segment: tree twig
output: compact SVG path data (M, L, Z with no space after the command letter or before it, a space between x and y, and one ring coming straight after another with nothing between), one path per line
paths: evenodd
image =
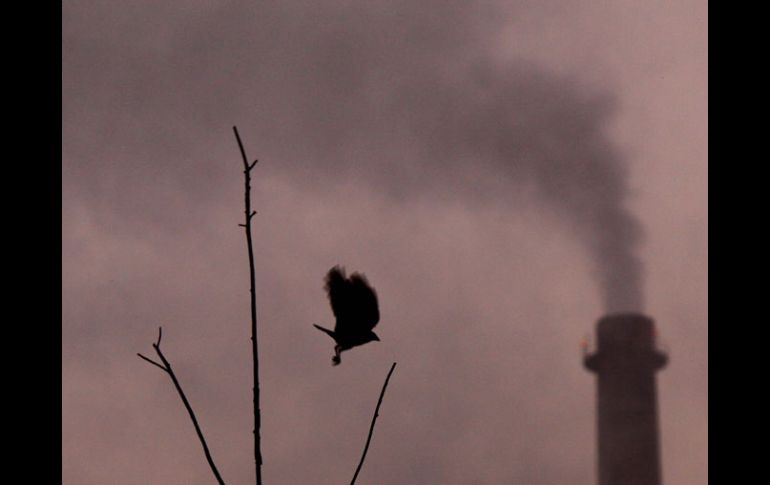
M396 361L392 365L383 385L375 411L372 420L369 432L363 453L350 485L354 485L358 475L361 469L370 444L376 419L377 419L380 406L381 405L388 382L396 366Z
M169 375L180 397L184 404L193 423L196 432L202 445L206 458L215 477L220 485L225 485L225 484L214 462L203 434L192 408L170 364L163 354L160 348L160 343L162 335L162 328L159 328L159 334L157 342L152 345L161 360L162 365L151 359L139 353L136 355L161 369Z
M167 372L167 369L163 366L155 361L145 356L140 353L137 353L138 356L148 362L158 367L162 370Z
M261 412L259 406L260 399L257 337L257 317L255 291L255 279L254 256L251 229L251 220L257 211L252 211L250 195L251 188L250 183L250 174L257 162L249 163L237 129L234 125L233 130L242 156L245 180L245 224L238 225L245 228L248 249L250 278L251 324L251 334L253 361L253 388L254 426L254 452L256 471L256 485L262 485L261 471L262 459L260 444Z

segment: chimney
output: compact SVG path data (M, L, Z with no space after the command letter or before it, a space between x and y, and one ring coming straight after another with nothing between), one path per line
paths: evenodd
M593 353L585 352L584 365L598 376L598 465L599 485L661 485L660 449L658 427L655 373L667 363L667 355L656 349L654 321L643 315L630 313L609 315L600 319L597 325L597 347Z

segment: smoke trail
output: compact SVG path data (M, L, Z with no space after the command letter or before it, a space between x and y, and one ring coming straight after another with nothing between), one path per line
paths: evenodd
M642 265L637 253L642 234L641 225L626 206L628 191L627 163L610 139L605 127L615 108L615 98L603 88L590 89L531 62L501 63L485 41L497 25L488 18L469 17L463 8L418 7L400 3L401 13L392 15L358 5L353 11L337 12L339 16L312 31L312 49L301 54L313 67L289 94L280 92L279 100L298 99L294 159L299 161L298 171L308 173L307 154L312 153L314 167L338 177L342 173L362 178L401 196L423 194L427 189L453 192L455 196L479 199L504 196L473 180L480 177L474 170L507 179L509 196L527 189L570 226L592 259L607 312L642 310ZM441 23L432 18L441 11Z
M112 160L145 160L145 164L114 162L111 167L122 176L108 178L81 161L63 173L68 183L82 185L82 192L123 214L153 214L161 228L178 224L177 209L164 198L162 189L139 197L127 190L106 190L120 180L125 187L146 187L145 180L163 178L188 197L184 204L204 204L215 179L228 179L228 171L205 156L225 125L237 124L259 135L261 157L279 161L264 170L286 170L309 184L322 185L326 178L355 177L404 197L437 190L468 199L498 198L531 191L571 227L592 258L608 310L641 310L642 266L637 255L641 226L625 205L628 193L627 166L604 129L615 103L608 93L593 94L571 79L558 76L528 61L502 67L495 54L500 26L518 11L538 10L543 2L505 2L506 15L500 14L498 2L375 0L363 2L237 2L215 6L204 3L190 10L182 24L178 18L157 24L169 27L150 38L126 35L146 27L147 5L130 4L131 15L115 15L97 26L106 42L95 43L74 34L80 31L71 22L66 38L68 51L81 50L92 56L89 63L67 63L66 98L65 115L68 120L86 100L104 113L121 112L128 142L106 144ZM490 191L486 184L476 182L482 172L507 179L508 195ZM95 150L82 135L68 140L85 140L80 148L70 141L66 150L79 155ZM73 157L99 167L104 153ZM89 119L95 130L103 130L113 119L105 115L103 121ZM112 104L124 98L132 101L130 111ZM132 52L142 48L143 55L118 57L115 52ZM124 26L121 35L111 25ZM168 163L177 156L185 163ZM123 86L116 97L114 86Z
M523 192L530 194L566 223L590 255L607 312L641 311L643 266L637 254L642 237L642 226L626 205L629 192L627 162L614 145L605 128L615 108L615 98L605 91L589 90L573 80L555 74L526 61L500 68L491 56L482 55L467 67L444 70L442 74L426 70L410 71L402 85L391 91L380 85L365 95L354 96L355 111L330 108L337 119L332 132L328 127L324 139L338 150L327 155L324 170L344 168L401 197L423 195L427 190L466 200L506 199L513 203ZM362 153L366 155L367 173L358 172L355 165ZM383 131L389 133L391 146L376 143ZM389 93L379 100L371 93ZM323 123L314 127L316 132L324 131ZM490 174L498 183L489 185ZM394 134L392 125L402 129ZM350 146L359 147L346 153Z
M456 78L448 90L433 89L432 108L424 105L423 111L432 114L420 121L429 128L421 133L432 151L434 166L445 169L450 165L459 166L473 160L482 165L487 164L507 178L513 190L528 188L569 226L587 249L592 258L607 312L641 310L643 303L642 286L643 266L637 252L643 235L641 225L626 205L629 192L627 162L611 141L605 129L614 108L614 99L605 93L593 94L569 79L562 78L530 64L524 63L502 70L488 63L473 69L460 83Z

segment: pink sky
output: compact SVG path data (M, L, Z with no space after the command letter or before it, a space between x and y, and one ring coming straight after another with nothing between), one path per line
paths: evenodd
M188 417L167 377L134 355L150 352L159 324L164 326L164 347L194 407L223 477L231 484L253 482L248 273L242 222L242 167L231 126L237 125L250 156L261 160L253 175L263 426L265 483L340 483L352 477L382 382L392 361L397 361L359 484L595 483L595 377L581 367L579 343L605 311L600 269L593 238L617 234L594 215L594 197L614 188L598 170L618 170L623 208L640 223L644 233L632 250L642 263L643 311L655 319L672 361L658 376L664 484L707 484L708 411L707 2L618 1L380 2L187 2L183 4L74 2L63 3L63 484L205 484L213 481ZM331 342L310 325L333 323L321 278L336 263L364 273L379 293L382 319L376 330L382 341L345 353L341 367L330 367Z

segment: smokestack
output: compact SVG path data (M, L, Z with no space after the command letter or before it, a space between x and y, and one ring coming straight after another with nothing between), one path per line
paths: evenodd
M598 375L598 451L599 485L661 485L661 474L655 373L667 363L667 356L655 347L655 333L653 320L643 315L630 313L605 316L597 324L597 346L595 352L584 354L584 365Z

